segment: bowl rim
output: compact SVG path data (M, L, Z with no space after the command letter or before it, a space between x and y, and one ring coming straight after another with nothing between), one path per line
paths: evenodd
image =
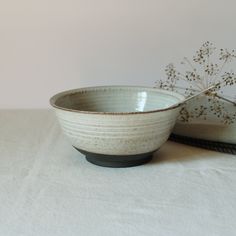
M106 86L99 86L83 87L75 89L66 90L58 93L52 96L49 101L51 106L57 109L66 111L84 114L107 115L129 115L146 114L158 112L161 112L175 109L181 106L183 104L178 104L175 106L173 106L161 109L157 109L146 111L125 112L108 112L90 111L73 109L67 108L60 106L56 105L56 101L63 96L70 94L74 94L74 93L90 91L97 90L117 88L138 89L144 89L151 92L158 92L172 96L180 99L180 102L185 99L185 96L179 93L162 89L154 88L152 87L142 86L122 85L110 85Z

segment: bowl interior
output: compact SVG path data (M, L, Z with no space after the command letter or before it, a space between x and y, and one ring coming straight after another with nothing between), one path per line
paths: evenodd
M168 91L150 88L134 87L126 87L112 86L110 87L97 87L73 90L69 91L63 92L54 96L51 100L52 105L58 108L81 111L94 112L110 112L114 113L121 112L145 112L155 110L164 109L178 102L183 100L184 97L182 95Z

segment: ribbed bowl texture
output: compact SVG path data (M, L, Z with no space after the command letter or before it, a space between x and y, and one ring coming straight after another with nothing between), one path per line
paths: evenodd
M57 94L50 99L50 103L54 108L60 124L66 136L68 136L73 146L79 149L89 152L108 155L132 155L150 152L157 150L168 138L176 122L180 109L180 105L170 108L170 106L184 100L184 96L173 92L157 89L143 87L125 86L106 86L102 87L95 87L83 88L62 92Z

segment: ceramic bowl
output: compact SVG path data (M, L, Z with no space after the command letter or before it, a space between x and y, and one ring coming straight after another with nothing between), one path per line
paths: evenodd
M144 163L150 160L153 152L159 149L162 144L166 142L176 122L180 109L180 104L170 108L170 106L184 100L184 96L177 93L164 90L144 87L126 86L104 86L102 87L95 87L83 88L62 92L57 94L50 99L50 103L54 107L61 126L66 136L68 136L73 146L85 155L88 161L101 166L120 167L139 165Z

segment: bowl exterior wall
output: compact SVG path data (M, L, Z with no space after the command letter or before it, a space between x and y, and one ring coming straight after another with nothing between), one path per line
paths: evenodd
M88 114L84 113L67 111L59 109L55 109L59 121L63 131L69 138L73 146L79 149L94 153L110 155L131 155L145 153L157 150L168 138L174 126L179 113L180 107L160 112L154 112L139 114L114 114L116 115L108 114Z

